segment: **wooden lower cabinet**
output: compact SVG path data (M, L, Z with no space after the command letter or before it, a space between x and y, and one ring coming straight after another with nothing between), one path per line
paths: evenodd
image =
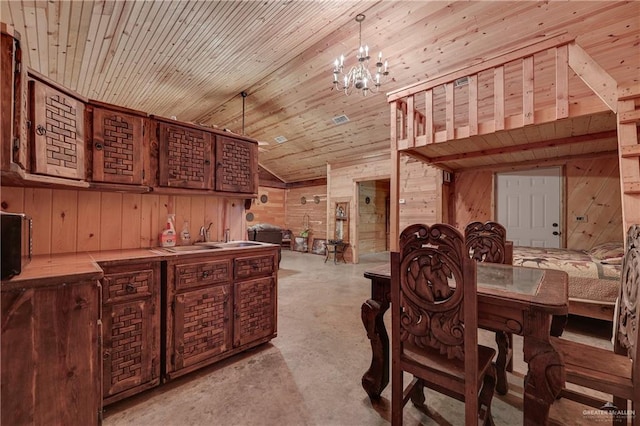
M267 341L276 336L277 293L277 263L278 247L249 253L240 258L232 254L188 257L167 261L167 292L166 325L167 339L165 376L167 380L180 376Z
M89 280L44 286L21 284L21 288L10 289L4 282L1 297L2 326L1 343L1 398L0 423L4 425L96 425L101 423L100 329L99 282Z
M103 320L103 341L102 360L103 382L103 400L106 405L155 386L160 383L160 283L160 262L133 263L129 262L113 265L101 265L104 271L102 316Z

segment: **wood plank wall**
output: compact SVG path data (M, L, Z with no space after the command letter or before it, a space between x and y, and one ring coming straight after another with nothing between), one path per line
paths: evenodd
M600 157L570 160L553 164L564 166L565 180L565 195L566 217L565 221L566 247L571 249L585 250L604 242L615 241L623 241L618 158L614 155ZM455 174L455 215L453 224L462 231L467 223L475 220L486 221L494 218L494 196L493 171L489 170L460 172ZM576 216L587 216L587 222L576 222Z
M192 241L197 240L200 226L212 224L210 231L212 240L220 241L224 239L224 230L228 228L232 239L246 239L246 225L243 201L209 196L175 196L151 194L141 194L1 186L2 210L12 212L24 212L33 218L33 250L35 255L105 250L155 247L159 245L158 236L164 227L169 213L175 213L175 226L178 233L182 230L184 222L188 220Z
M276 225L286 229L286 218L286 192L284 188L276 188L259 186L258 197L252 200L251 208L247 212L253 213L254 217L252 221L247 221L247 226L266 223ZM264 197L266 197L266 202L263 202Z
M406 155L402 155L400 161L400 193L399 198L405 200L405 204L400 204L399 209L400 233L406 227L412 224L418 223L429 224L443 221L442 216L442 200L441 198L442 174L441 170Z
M308 224L309 228L309 235L308 243L310 248L314 239L326 239L326 225L327 185L318 185L314 186L291 188L286 190L286 200L285 209L286 213L285 222L286 228L291 230L294 236L299 236L304 229L305 220ZM314 197L318 197L319 202L315 204ZM302 204L301 198L305 197L305 204Z
M329 204L327 211L327 235L333 236L335 232L335 225L332 220L334 212L335 203L347 201L350 207L349 217L357 220L350 220L349 236L357 236L361 225L357 212L362 208L362 201L358 195L358 185L370 181L390 181L391 166L389 156L356 162L327 165ZM441 172L437 169L424 163L402 154L400 170L400 198L405 200L405 204L400 205L400 229L414 223L433 223L441 212L440 190L441 182ZM346 257L358 263L358 256L362 249L370 245L370 240L350 241L350 249Z
M359 254L382 252L388 250L388 245L387 218L388 214L386 204L390 196L390 184L388 180L382 181L371 181L361 182L359 186L359 195L358 204L359 208L358 221L359 222L357 239L359 243ZM365 202L368 197L369 203Z

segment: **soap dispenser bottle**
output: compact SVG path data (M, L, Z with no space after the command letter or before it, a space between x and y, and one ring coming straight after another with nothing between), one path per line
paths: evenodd
M165 227L160 236L160 242L162 247L172 247L176 245L176 234L175 229L173 223L173 215L168 215L167 220Z
M181 244L184 245L190 245L191 243L191 238L189 228L189 223L188 221L184 221L183 227L180 235L181 239Z

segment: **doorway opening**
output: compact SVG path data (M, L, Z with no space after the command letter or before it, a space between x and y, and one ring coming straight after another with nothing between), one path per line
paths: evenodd
M356 224L358 251L359 255L374 253L380 253L388 251L390 246L390 179L382 179L378 180L362 181L357 183L357 224Z

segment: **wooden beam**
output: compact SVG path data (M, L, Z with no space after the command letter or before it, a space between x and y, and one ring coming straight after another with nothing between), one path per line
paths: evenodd
M617 112L618 90L616 81L590 56L578 45L573 41L568 48L568 64L573 70L598 96L612 111Z
M433 112L433 92L431 89L425 91L425 126L426 144L434 143L434 135Z
M391 119L390 132L391 175L390 180L390 251L398 251L399 247L399 205L400 183L400 154L397 143L397 110L396 101L390 104L390 115Z
M406 115L407 125L406 123L407 131L406 137L407 141L408 148L415 147L415 110L414 95L407 97L406 106L407 110Z
M533 56L529 56L522 59L523 86L523 125L534 124L534 60Z
M445 84L445 110L446 108L445 120L446 136L447 140L455 139L455 135L454 96L454 86L453 81L449 83Z
M634 145L622 146L620 148L620 157L625 158L640 157L640 144L636 144L638 145Z
M614 130L565 138L561 138L529 143L515 145L484 150L460 153L448 155L431 157L431 161L435 163L480 157L515 152L530 151L542 148L546 148L560 145L578 143L589 141L596 139L616 138L617 132Z
M494 116L495 130L497 131L505 129L505 101L504 78L504 66L499 66L494 69Z
M468 87L469 95L468 104L469 112L468 116L469 136L478 135L478 79L477 74L468 76Z
M568 117L569 113L569 94L568 55L567 45L565 45L556 47L556 94L556 120Z

